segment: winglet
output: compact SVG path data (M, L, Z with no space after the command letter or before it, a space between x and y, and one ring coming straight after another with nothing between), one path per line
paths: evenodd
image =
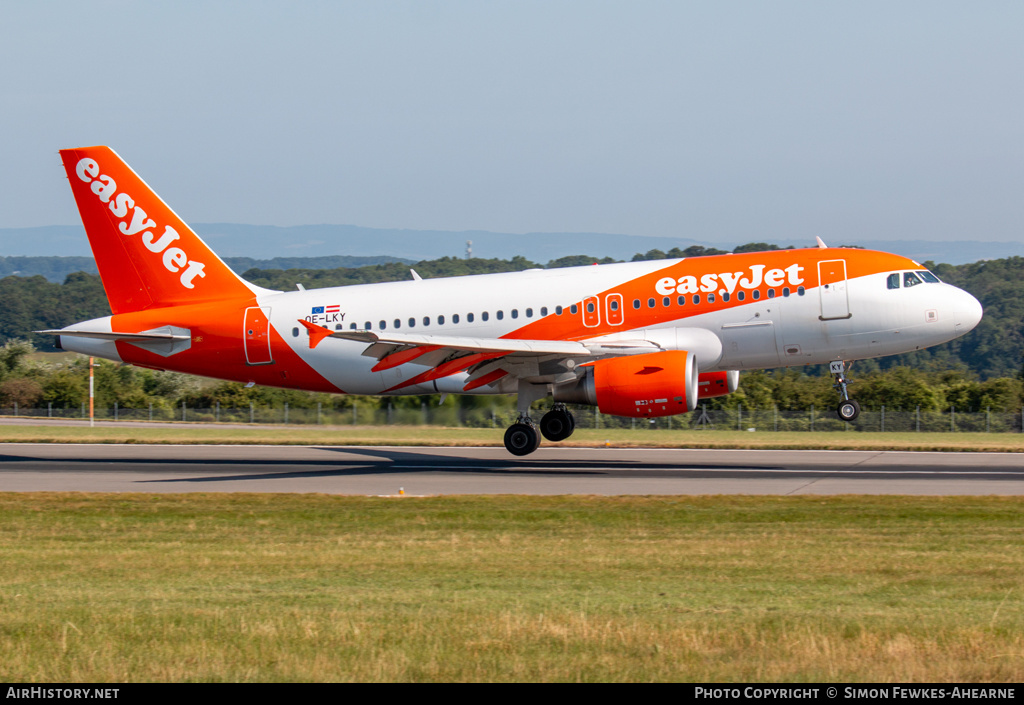
M827 246L819 236L816 236L816 240L818 248L823 249L827 249Z
M304 326L309 331L309 345L310 349L315 348L324 338L331 336L333 332L327 328L313 324L303 319L298 319L298 322Z

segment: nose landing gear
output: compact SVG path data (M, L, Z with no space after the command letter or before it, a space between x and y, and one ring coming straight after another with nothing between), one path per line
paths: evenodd
M845 362L840 360L830 362L830 372L833 378L833 386L839 393L841 397L841 401L837 409L837 413L840 419L849 422L854 421L859 415L861 410L858 402L849 398L847 387L847 380L845 374Z

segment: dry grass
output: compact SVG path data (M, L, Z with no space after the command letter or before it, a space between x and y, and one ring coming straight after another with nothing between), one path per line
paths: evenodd
M1017 681L1024 679L1024 501L1016 498L800 497L615 498L557 497L350 498L309 495L79 495L0 493L0 680L41 682L178 681Z

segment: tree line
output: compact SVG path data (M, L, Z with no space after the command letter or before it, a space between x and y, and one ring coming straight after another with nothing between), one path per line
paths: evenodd
M314 409L367 412L391 408L412 410L438 406L439 396L382 397L326 394L203 379L189 375L134 367L99 359L94 367L96 408L146 409L211 408L218 406L225 409L269 408ZM965 369L932 371L901 366L861 373L853 363L850 392L868 411L880 409L931 412L944 412L952 407L960 411L1017 412L1024 397L1024 382L1016 377L994 377L983 381ZM79 409L88 399L89 377L88 358L79 354L40 355L24 340L13 340L0 347L0 408L39 409ZM801 411L810 408L833 409L839 401L828 376L812 374L808 368L744 372L737 393L705 401L709 409L731 409ZM445 403L465 414L511 413L515 408L514 397L451 395Z

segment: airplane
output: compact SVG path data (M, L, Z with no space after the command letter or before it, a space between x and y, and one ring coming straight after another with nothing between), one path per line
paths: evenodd
M972 330L982 318L982 305L969 293L943 282L919 263L899 255L853 248L817 247L422 280L413 269L407 281L280 292L253 285L235 274L109 146L61 149L60 153L113 314L52 331L63 349L140 366L254 384L345 394L375 395L516 394L518 419L505 431L504 446L515 456L529 455L546 439L554 443L570 437L576 423L566 404L590 405L607 414L640 419L691 412L702 399L735 392L740 371L828 363L839 398L838 417L852 422L861 410L847 390L847 362L908 352L949 341ZM532 403L550 397L552 406L537 423L529 416Z

